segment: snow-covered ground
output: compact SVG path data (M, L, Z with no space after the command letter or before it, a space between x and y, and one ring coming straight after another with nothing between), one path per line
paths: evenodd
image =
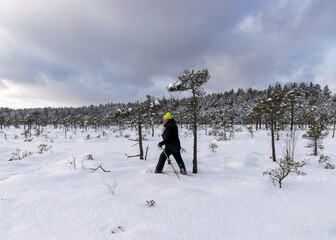
M264 239L281 240L336 239L336 170L327 170L317 163L318 157L309 156L310 150L304 147L308 141L299 137L296 152L296 160L309 159L310 164L304 167L307 176L290 176L284 180L282 189L273 186L268 177L262 174L265 170L276 167L270 158L271 152L270 136L263 130L256 132L252 139L245 128L235 134L235 138L229 141L219 141L217 151L213 153L208 147L215 137L205 135L203 130L199 130L198 174L192 174L192 133L184 128L180 130L181 143L187 152L182 154L189 174L178 179L170 166L166 165L163 174L153 174L160 152L156 146L161 139L159 127L153 138L148 130L144 147L149 146L148 161L125 157L125 153L132 155L138 153L138 146L131 147L135 143L119 135L119 131L105 130L107 137L93 130L86 132L78 131L69 131L65 140L63 131L49 128L44 131L47 136L33 137L32 142L24 142L21 129L4 129L8 139L1 133L0 141L0 239L7 240L90 239L94 240L115 239L165 239L169 240L186 239L234 239L243 240ZM331 162L336 164L335 140L329 135L323 142L325 148L323 153L331 157ZM18 148L23 152L29 151L35 154L20 160L7 161ZM52 145L52 152L37 154L39 144ZM278 157L281 157L284 140L276 142ZM124 130L123 135L128 134L132 138L136 138L136 131ZM90 169L100 166L111 172L104 172L100 169L94 172ZM152 207L146 206L146 200L154 200L156 204ZM87 154L92 154L95 160L86 160ZM85 139L89 133L92 139ZM76 170L72 163L75 158ZM176 170L178 165L173 161ZM297 132L301 137L303 132ZM100 134L102 138L95 138Z

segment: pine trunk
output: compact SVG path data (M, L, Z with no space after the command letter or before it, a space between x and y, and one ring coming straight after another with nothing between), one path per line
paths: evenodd
M140 154L139 152L139 157L142 161L144 159L143 154L143 150L142 135L141 119L141 114L139 111L138 120L138 127L139 143L139 148Z
M272 145L272 156L273 162L276 162L276 158L275 147L274 130L274 117L272 114L271 119L271 129Z
M291 131L290 129L291 133L293 131L294 121L294 104L292 104L291 107Z
M193 153L193 173L196 174L197 174L198 171L197 166L197 124L196 119L194 120L193 129L194 140Z
M314 156L317 156L318 154L318 141L315 137L314 142Z
M193 153L193 171L191 171L195 174L197 174L198 170L197 165L197 99L195 95L195 91L193 91L193 105L192 103L193 109L193 134L194 138Z

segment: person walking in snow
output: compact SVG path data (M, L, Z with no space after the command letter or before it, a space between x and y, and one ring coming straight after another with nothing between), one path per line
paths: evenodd
M178 129L176 123L176 121L172 118L170 113L168 112L163 118L164 127L165 127L164 131L162 135L163 141L161 141L158 145L161 149L164 144L166 146L165 147L160 155L160 157L156 167L155 173L162 173L162 170L164 166L167 156L173 155L180 169L181 174L186 175L187 173L183 160L180 153L181 147L179 138L178 133Z

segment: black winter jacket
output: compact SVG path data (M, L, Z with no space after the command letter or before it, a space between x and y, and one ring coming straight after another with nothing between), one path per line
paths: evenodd
M165 129L162 135L163 141L159 143L162 145L165 145L165 148L170 150L174 152L179 152L181 149L180 141L178 135L178 129L176 123L177 122L173 119L169 119L167 123L164 125Z

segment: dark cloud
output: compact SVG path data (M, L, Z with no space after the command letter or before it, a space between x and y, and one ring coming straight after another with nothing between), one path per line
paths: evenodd
M297 0L261 1L254 1L249 4L245 1L222 1L218 0L206 1L158 1L154 0L138 1L120 1L103 0L99 1L61 0L55 1L37 0L29 1L19 0L13 1L3 0L0 10L0 35L3 40L0 45L0 86L3 79L9 81L13 84L29 85L32 93L25 93L26 98L42 98L49 102L62 105L76 105L123 101L127 102L143 98L147 94L162 96L165 86L186 68L208 68L212 77L207 87L208 91L223 91L233 88L257 87L262 88L277 81L323 81L323 76L334 76L323 72L333 71L320 65L328 65L333 55L329 51L335 51L336 17L332 10L336 8L336 2L331 0L320 1L316 0L301 1ZM6 92L17 98L13 90Z

